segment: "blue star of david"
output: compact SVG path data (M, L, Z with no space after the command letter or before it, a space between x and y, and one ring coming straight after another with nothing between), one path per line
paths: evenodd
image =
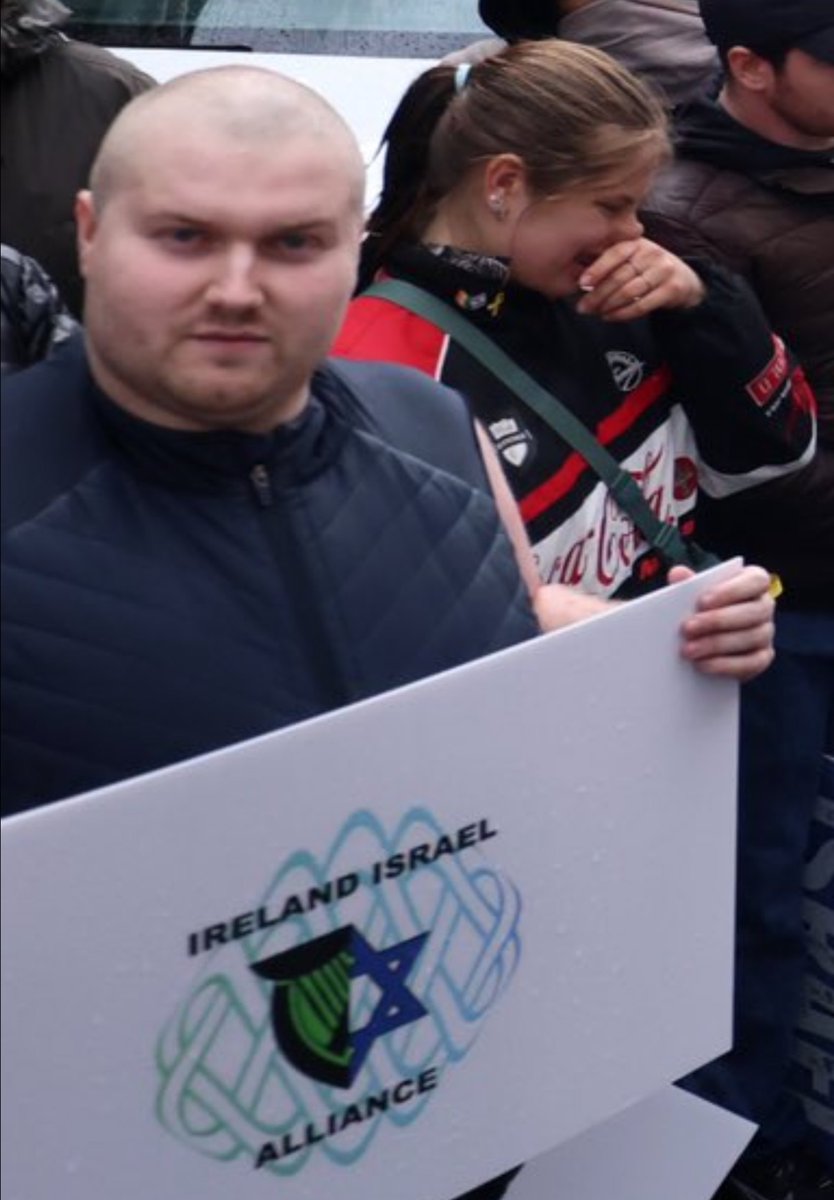
M381 951L375 950L355 927L350 944L354 960L350 974L353 979L366 975L380 988L381 995L368 1023L360 1029L350 1032L353 1051L351 1074L355 1077L376 1039L427 1014L427 1009L405 984L429 934L422 933Z

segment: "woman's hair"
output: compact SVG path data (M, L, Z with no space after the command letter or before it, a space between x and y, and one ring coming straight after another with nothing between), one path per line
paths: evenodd
M370 218L363 253L362 279L368 279L398 243L418 240L440 201L462 181L474 165L504 153L516 154L524 163L530 190L540 196L559 195L575 185L587 185L634 161L634 155L646 147L656 150L659 158L668 152L667 118L661 100L644 84L605 53L579 44L549 40L520 42L471 66L461 87L460 69L443 63L420 75L405 93L382 138L386 153L381 197Z

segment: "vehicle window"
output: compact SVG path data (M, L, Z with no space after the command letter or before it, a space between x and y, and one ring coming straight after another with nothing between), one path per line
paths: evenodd
M111 46L138 46L159 48L198 47L217 49L243 49L269 53L419 58L437 58L491 32L478 20L476 0L72 0L73 17L66 27L71 36Z

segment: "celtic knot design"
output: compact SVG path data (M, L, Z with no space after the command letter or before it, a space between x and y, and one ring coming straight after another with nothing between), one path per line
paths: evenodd
M471 851L444 857L372 887L367 878L351 898L320 906L222 947L208 957L206 968L159 1037L156 1054L159 1082L156 1113L164 1128L196 1150L220 1160L252 1159L260 1146L312 1121L322 1124L331 1113L432 1066L441 1069L463 1058L473 1045L485 1016L512 978L520 957L520 897L515 886L482 858ZM429 1014L377 1040L350 1090L339 1090L300 1074L277 1053L269 1015L269 985L250 969L253 963L344 926L348 904L351 920L374 946L384 947L428 931L429 936L408 983ZM276 907L282 900L419 843L436 841L445 831L425 809L411 809L390 836L375 815L361 810L348 819L327 857L319 861L306 851L295 852L280 868L259 904ZM402 1126L413 1122L430 1100L428 1093L408 1106L396 1106L269 1166L280 1175L296 1174L316 1150L345 1165L360 1158L384 1120ZM367 977L357 982L351 1020L358 1026L370 1018L376 1003L375 984Z

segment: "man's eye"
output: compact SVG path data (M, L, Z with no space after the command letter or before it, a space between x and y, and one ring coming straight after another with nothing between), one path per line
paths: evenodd
M302 254L311 250L314 246L314 239L306 232L286 232L275 239L274 246L278 252L293 255Z
M192 227L186 227L176 227L165 230L163 236L170 242L177 246L189 246L196 245L203 236L200 230Z

